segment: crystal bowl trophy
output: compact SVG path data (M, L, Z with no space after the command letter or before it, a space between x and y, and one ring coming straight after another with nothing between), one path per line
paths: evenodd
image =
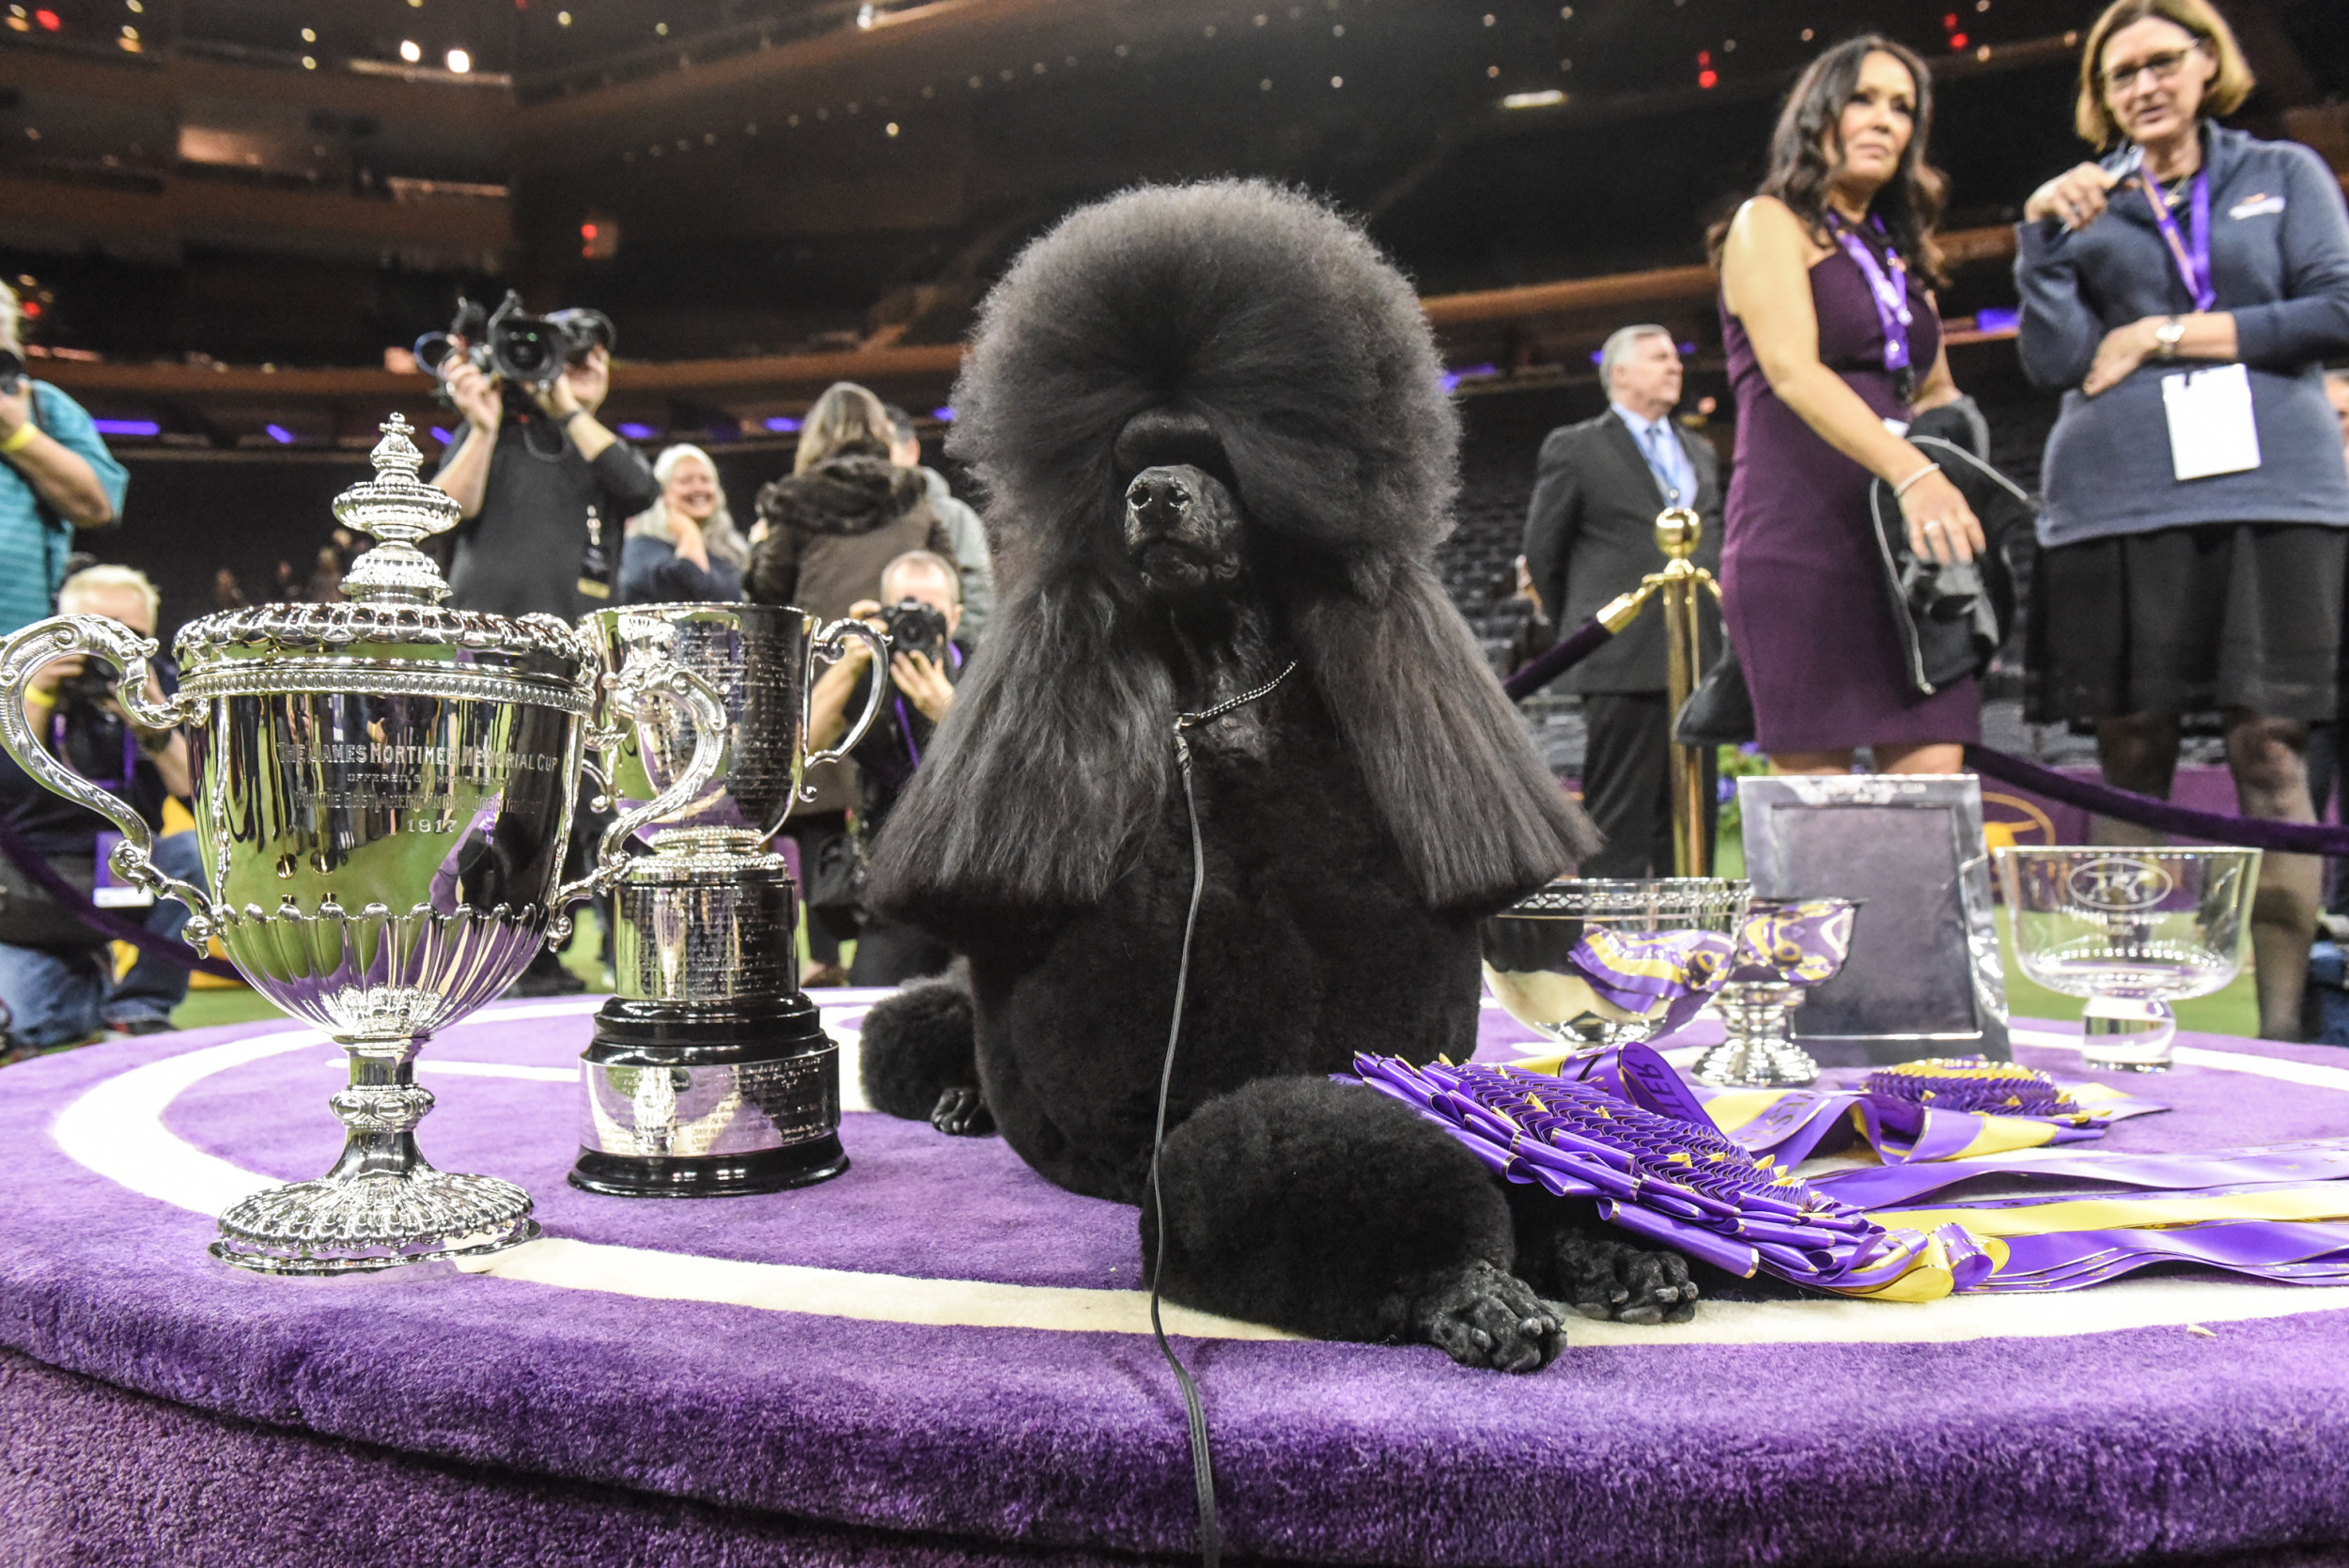
M214 937L257 991L331 1035L349 1053L350 1081L328 1103L349 1130L343 1155L325 1177L256 1192L222 1214L213 1254L241 1267L281 1274L334 1275L500 1250L537 1234L528 1193L501 1178L437 1171L419 1155L413 1131L435 1097L413 1080L414 1057L428 1037L500 994L545 941L568 933L568 905L618 874L623 837L668 800L615 822L588 877L560 882L586 733L599 702L630 713L683 698L714 716L714 694L676 669L644 662L623 681L607 672L587 642L554 616L509 617L441 609L448 589L414 542L457 521L458 502L417 478L423 458L396 415L373 454L376 475L337 498L335 519L380 539L343 581L348 604L270 604L201 618L177 639L184 685L168 704L146 697L153 643L103 617L58 616L23 629L0 647L0 743L45 786L106 816L124 836L111 857L116 874L189 905L186 939L200 949ZM23 713L24 681L42 663L79 654L117 667L117 700L148 727L187 726L197 831L211 893L155 869L148 826L122 802L68 770L45 750ZM715 746L681 773L673 800L697 790L719 762Z
M2082 1044L2085 1062L2097 1069L2151 1072L2169 1069L2176 1023L2171 1002L2217 992L2242 969L2263 852L2245 848L2047 847L1999 848L1997 853L2017 963L2028 978L2057 992L2085 998Z
M1728 947L1750 898L1747 882L1705 877L1610 880L1567 877L1553 881L1482 924L1484 973L1494 995L1513 1017L1577 1053L1642 1041L1685 1022L1725 976Z
M1755 899L1739 928L1735 957L1715 1000L1725 1028L1724 1039L1703 1056L1694 1075L1708 1085L1726 1087L1801 1087L1814 1082L1820 1075L1820 1065L1790 1035L1788 1012L1802 1001L1808 990L1834 977L1847 958L1859 903L1851 899L1826 898L1803 900Z
M582 628L615 669L675 662L706 677L723 703L723 763L708 784L640 822L651 852L632 858L613 890L616 995L598 1013L596 1032L582 1060L585 1099L581 1155L568 1179L583 1189L616 1196L704 1196L772 1191L824 1180L842 1172L838 1051L798 981L796 891L786 862L767 847L798 798L805 767L843 755L865 732L888 691L886 643L859 620L823 626L796 607L688 603L612 608L589 614ZM630 735L601 748L615 794L673 790L705 736L700 722L677 710L643 708ZM863 638L877 655L864 711L838 746L807 755L802 749L816 660L839 659L849 638Z

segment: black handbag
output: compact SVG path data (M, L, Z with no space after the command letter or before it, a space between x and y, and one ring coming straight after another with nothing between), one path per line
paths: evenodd
M1750 694L1733 644L1723 638L1719 657L1703 674L1674 719L1673 740L1680 745L1740 745L1756 739L1757 728Z
M1906 660L1905 678L1914 693L1924 697L1987 669L2014 619L2015 595L2007 556L2008 542L2030 531L2036 513L2027 493L1963 445L1912 428L1908 438L1963 494L1983 530L1985 548L1972 562L1939 563L1916 554L1910 548L1906 521L1891 485L1878 478L1870 487L1870 507L1882 560L1884 580Z
M93 947L104 945L109 939L82 921L20 868L12 857L0 852L0 944L28 947ZM96 862L91 855L46 857L48 865L87 901L95 891Z
M813 846L806 871L805 900L811 914L855 918L862 917L868 862L860 833L850 830L823 833Z

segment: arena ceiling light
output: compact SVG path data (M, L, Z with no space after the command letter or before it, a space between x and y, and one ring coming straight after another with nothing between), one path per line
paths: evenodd
M397 48L402 60L410 64L419 63L422 56L422 48L414 39L403 39Z
M472 57L465 49L452 49L446 52L445 62L447 70L453 73L462 74L470 71L472 68Z
M1510 93L1501 100L1502 108L1514 110L1530 109L1560 105L1567 101L1567 95L1561 89L1552 88L1543 90Z

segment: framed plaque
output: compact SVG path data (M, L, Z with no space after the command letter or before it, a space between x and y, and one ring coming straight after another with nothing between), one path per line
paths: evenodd
M1792 1014L1793 1033L1823 1066L1887 1064L1927 1056L1974 1054L2011 1061L2005 993L1996 932L1979 782L1972 775L1751 776L1738 781L1747 871L1755 897L1844 897L1861 900L1847 964Z

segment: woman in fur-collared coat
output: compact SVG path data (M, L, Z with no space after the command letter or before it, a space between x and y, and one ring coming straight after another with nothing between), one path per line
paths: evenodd
M894 431L882 403L869 389L841 381L824 391L803 421L792 475L765 486L755 503L766 532L752 551L743 596L753 603L799 606L825 623L847 615L852 604L878 598L882 571L897 555L926 550L955 560L949 532L929 505L921 471L895 467L887 457ZM848 812L857 803L858 790L851 766L823 762L806 772L813 797L795 807L785 833L799 842L802 866L815 867L846 835ZM845 984L838 968L839 942L855 935L854 918L824 913L811 920L810 939L817 984Z

